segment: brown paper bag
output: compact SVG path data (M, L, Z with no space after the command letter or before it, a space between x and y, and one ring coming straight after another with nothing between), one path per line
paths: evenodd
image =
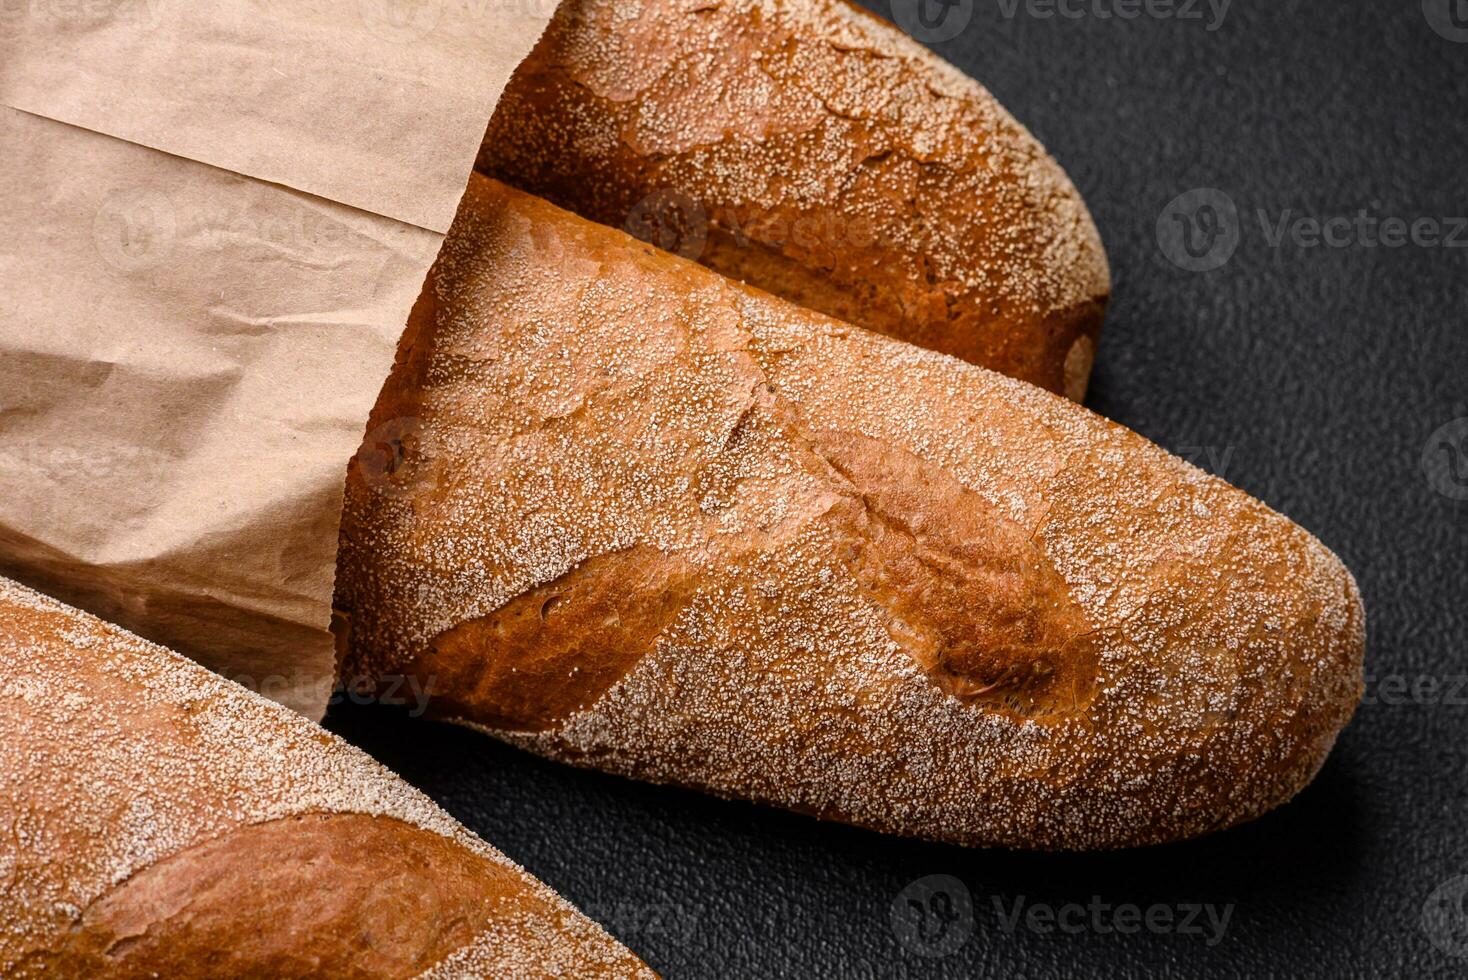
M451 221L491 111L515 65L530 51L554 7L542 0L0 0L0 310L0 571L161 642L316 718L323 712L335 676L329 618L343 480L410 309Z

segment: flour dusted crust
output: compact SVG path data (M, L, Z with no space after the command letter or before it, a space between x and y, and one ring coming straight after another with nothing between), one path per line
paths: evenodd
M0 975L11 976L300 976L409 977L431 969L434 976L564 975L651 976L636 958L549 890L366 755L292 713L149 642L0 578L0 839Z
M1247 820L1291 797L1316 773L1361 694L1364 619L1353 577L1316 539L1255 500L1080 407L1031 386L797 308L489 180L475 179L425 291L348 482L337 600L349 625L345 672L433 677L432 712L480 727L528 749L585 766L762 801L890 832L968 844L1040 848L1108 848L1187 837Z
M483 171L597 221L624 228L796 303L1081 399L1084 393L1110 287L1106 259L1093 220L1069 179L1032 136L980 86L888 24L842 0L564 0L539 45L513 76L488 129L478 163Z

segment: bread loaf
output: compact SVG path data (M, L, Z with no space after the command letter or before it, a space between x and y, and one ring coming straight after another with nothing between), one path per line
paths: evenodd
M1317 772L1361 695L1364 619L1353 577L1318 540L1255 500L1075 404L1020 382L808 312L489 180L475 179L422 296L349 478L338 570L348 673L431 677L433 714L471 724L533 751L585 766L762 801L875 829L965 844L1054 849L1118 847L1188 837L1248 820L1291 797Z
M634 956L552 892L368 757L287 710L111 625L0 578L0 904L0 975L7 977L425 977L652 976Z
M1068 178L1038 143L986 90L887 23L842 0L563 0L542 40L513 76L488 129L478 163L483 171L599 222L611 224L811 309L1009 374L1079 400L1083 397L1109 291L1107 262L1093 220Z

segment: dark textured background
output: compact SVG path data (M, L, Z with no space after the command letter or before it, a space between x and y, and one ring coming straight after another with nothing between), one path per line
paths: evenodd
M1020 10L1009 20L997 0L975 0L969 27L934 49L986 84L1060 158L1092 207L1111 257L1116 288L1089 405L1261 497L1321 536L1358 575L1369 614L1368 698L1317 781L1294 803L1252 825L1184 845L1101 855L1045 856L964 850L897 840L762 808L561 768L452 727L412 720L388 708L339 706L330 722L595 917L668 977L1424 976L1468 976L1468 914L1435 931L1447 946L1462 941L1463 959L1438 949L1423 926L1423 905L1436 887L1468 871L1468 694L1453 679L1468 674L1468 503L1437 491L1421 460L1440 427L1468 414L1468 248L1271 247L1258 215L1415 217L1468 216L1468 47L1434 33L1418 0L1235 0L1217 31L1196 20L1038 19ZM1028 902L1232 903L1228 931L1215 946L1199 935L1005 932L994 898L1010 908L1020 895ZM1223 268L1195 274L1173 266L1158 247L1157 218L1177 195L1200 186L1223 190L1240 212L1239 249ZM909 882L940 873L961 879L974 904L973 934L948 957L916 956L889 925L889 906ZM1389 676L1447 685L1437 695L1399 696Z

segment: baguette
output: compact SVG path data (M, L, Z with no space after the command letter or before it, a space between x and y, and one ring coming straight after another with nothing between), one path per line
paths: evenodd
M999 375L801 309L490 180L475 178L421 298L349 475L336 592L350 674L431 677L434 715L470 724L530 750L581 765L768 803L889 832L963 844L1052 849L1112 848L1184 838L1245 821L1290 798L1317 772L1361 694L1365 620L1353 577L1318 540L1255 500L1071 402Z
M0 850L0 975L8 977L347 977L652 976L636 958L568 904L361 752L292 713L162 648L0 578L0 819L7 843Z
M564 0L538 46L513 76L486 132L478 163L480 170L599 222L619 227L798 304L990 368L1077 399L1083 398L1109 292L1109 270L1095 225L1070 180L1037 142L985 89L882 20L842 0Z

